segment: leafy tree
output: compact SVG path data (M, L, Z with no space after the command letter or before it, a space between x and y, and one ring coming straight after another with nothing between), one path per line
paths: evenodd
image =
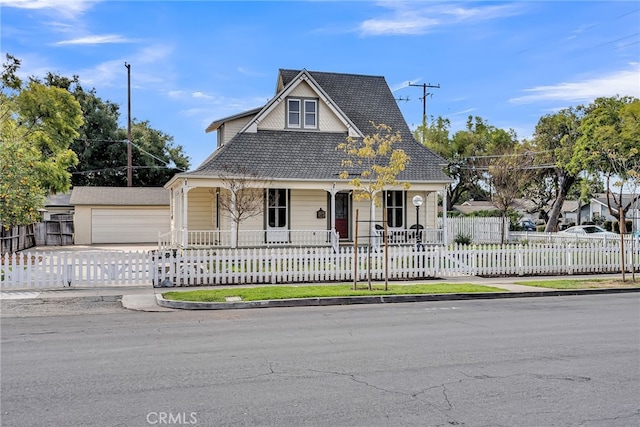
M18 138L18 128L13 121L2 120L1 125L2 140L0 142L0 223L7 230L16 225L29 224L37 221L39 216L38 209L43 208L45 192L41 187L39 179L33 172L40 155L35 148L25 143ZM4 116L7 104L3 103L0 109L2 115Z
M637 179L640 166L640 100L632 97L617 97L599 98L585 108L585 114L580 127L581 135L576 145L576 154L573 159L574 170L585 169L594 174L602 174L606 181L606 191L609 213L618 220L621 237L621 250L624 254L624 240L622 236L626 231L626 214L640 196L636 195L626 200L622 197L627 184ZM625 265L624 256L621 256L621 267L624 281Z
M507 131L490 125L480 117L469 116L466 125L466 129L456 132L453 137L449 137L450 121L439 116L426 130L426 146L449 162L444 172L455 181L447 188L447 210L450 211L454 205L458 204L470 199L485 200L489 198L486 172L487 168L486 156L496 153L502 153L507 148L513 146L516 139L515 133L511 130ZM421 129L417 129L416 135L421 135Z
M78 154L79 162L73 172L72 185L107 186L127 186L127 130L118 126L120 114L118 105L98 97L94 88L88 91L81 86L78 75L70 78L48 72L44 80L47 85L66 89L74 96L81 106L85 124L79 129L79 135L70 146ZM184 154L182 146L174 146L173 137L161 131L152 128L148 121L139 121L132 119L132 158L133 170L132 177L134 186L162 186L177 172L186 170L190 167L188 157Z
M347 137L346 142L339 144L337 148L345 153L346 158L342 160L342 165L345 169L340 174L340 179L348 179L355 190L354 195L354 200L370 200L370 214L371 224L370 235L374 235L375 227L373 220L376 204L378 200L377 195L389 187L401 186L408 190L409 183L400 183L396 177L403 171L410 160L410 156L403 150L393 146L402 143L400 132L393 132L392 128L385 124L378 124L371 122L375 132L362 138ZM371 277L369 273L369 289L371 290Z
M0 120L3 167L13 168L0 175L0 188L5 189L19 188L30 193L22 199L17 199L7 192L2 191L2 215L0 219L6 228L24 221L32 222L35 211L42 206L44 195L48 192L64 192L69 189L71 176L67 170L78 162L75 154L69 147L74 138L78 136L77 130L83 123L80 107L77 101L64 89L46 86L32 78L25 85L16 74L21 62L16 58L8 54L2 70L0 93L0 101L2 105ZM14 152L16 157L8 161L4 160ZM30 178L24 175L25 170L30 172ZM16 203L25 204L21 207L15 207ZM8 166L4 163L16 163Z
M581 109L568 108L553 114L543 116L539 121L536 127L533 142L534 148L537 152L535 163L541 167L535 180L542 195L547 194L540 199L555 200L548 216L545 232L557 231L558 223L562 208L569 192L576 182L580 171L569 166L573 159L575 145L581 134L579 129L582 115Z

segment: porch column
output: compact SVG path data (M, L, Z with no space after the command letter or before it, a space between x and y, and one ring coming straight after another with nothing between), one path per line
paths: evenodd
M186 179L181 190L182 194L181 202L182 204L181 232L182 236L181 243L183 248L188 245L188 193L191 188L187 185L187 181Z
M448 205L447 196L447 192L446 188L443 192L442 202L443 204L442 209L442 213L443 235L443 245L447 245L448 241L448 237L447 228L448 230L447 221L447 203Z

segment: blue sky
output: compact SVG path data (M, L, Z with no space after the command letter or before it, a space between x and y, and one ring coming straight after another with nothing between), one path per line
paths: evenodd
M278 70L284 68L384 76L395 94L409 126L414 128L422 122L422 87L410 87L407 83L441 85L428 91L427 115L448 117L454 131L463 129L468 115L480 116L496 127L515 130L520 138L530 137L540 117L571 105L585 104L599 96L628 95L640 97L640 3L636 1L438 2L292 1L232 2L210 1L136 1L0 0L1 54L9 53L22 60L21 76L43 76L48 70L66 76L79 75L85 90L95 87L99 97L121 105L121 125L127 125L127 62L131 64L132 116L174 137L175 143L183 146L194 168L215 149L215 135L203 132L212 121L263 105L274 95Z

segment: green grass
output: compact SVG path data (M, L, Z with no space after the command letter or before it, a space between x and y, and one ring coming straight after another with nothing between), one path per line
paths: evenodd
M387 292L377 284L372 291L361 287L354 291L351 285L292 286L265 286L245 288L229 288L209 290L183 291L173 291L163 293L163 297L169 300L203 302L225 302L227 297L240 297L242 301L250 301L301 298L381 295L420 294L499 292L505 291L499 288L468 284L444 284L394 285L389 285Z
M600 279L592 279L588 280L578 279L559 279L555 280L527 281L515 282L516 284L537 287L556 289L587 289L592 288L631 287L640 287L640 283L629 281L623 282L620 280Z

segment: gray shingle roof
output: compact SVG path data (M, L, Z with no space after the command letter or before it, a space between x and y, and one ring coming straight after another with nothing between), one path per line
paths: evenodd
M290 131L257 130L259 132L238 134L196 170L186 174L198 176L214 176L226 170L242 167L268 179L292 179L335 180L342 169L341 162L345 155L335 147L346 140L347 133L331 133L312 131ZM394 147L404 149L411 159L406 169L397 178L408 181L432 181L441 182L451 180L441 171L444 160L415 140L398 107L384 77L321 72L308 72L311 76L344 113L366 135L374 132L371 122L387 124L402 135L402 142ZM280 70L280 74L285 87L301 72L294 70Z
M70 200L70 204L75 206L82 205L109 205L132 206L168 206L170 202L170 195L169 191L161 187L105 187L79 186L73 188Z

